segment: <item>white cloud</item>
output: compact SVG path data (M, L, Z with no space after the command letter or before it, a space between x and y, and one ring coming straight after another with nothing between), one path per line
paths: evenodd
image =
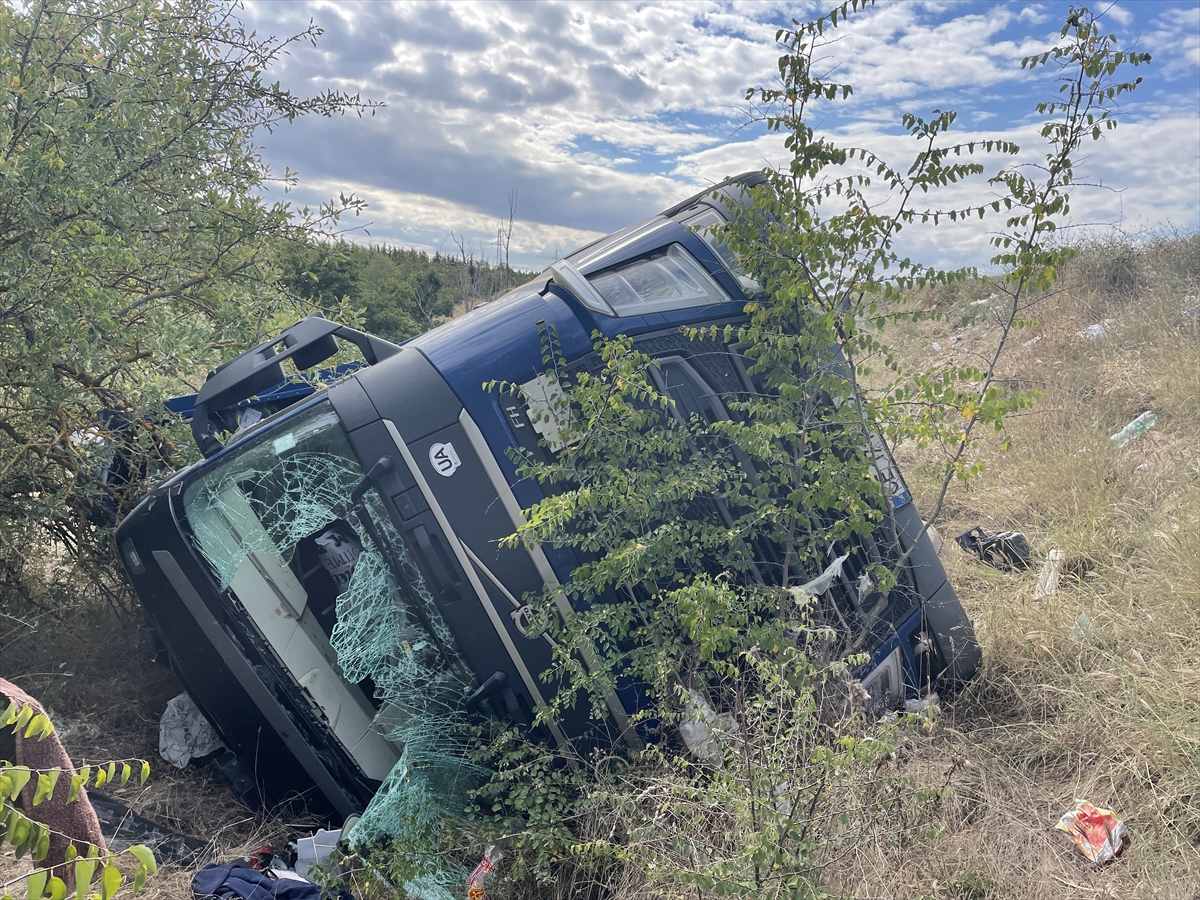
M1076 178L1066 230L1081 227L1119 227L1128 232L1144 231L1166 222L1194 227L1200 207L1200 116L1168 116L1124 123L1097 142L1087 142L1076 157ZM965 130L956 133L956 142L1003 140L1018 143L1022 152L1016 157L980 154L977 159L985 165L985 174L936 191L927 204L915 203L915 208L961 209L988 204L1002 195L986 181L1001 168L1041 163L1047 150L1036 125L1031 124L1003 131ZM937 265L985 264L993 252L987 238L1004 223L1000 216L972 217L965 222L909 226L901 241L901 252ZM694 181L715 181L730 174L786 161L786 153L778 136L772 135L751 142L714 148L682 158L679 172ZM882 133L858 125L835 135L839 145L867 147L898 168L906 168L916 151L916 144L906 136ZM881 204L886 196L879 190L868 190L868 197Z
M1040 3L1022 8L1018 15L1018 19L1023 22L1027 22L1031 24L1042 24L1049 20L1049 16L1044 12L1044 8Z
M1134 18L1132 12L1114 3L1113 4L1103 7L1101 11L1103 18L1110 19L1122 26L1126 26L1130 25Z
M1195 68L1200 66L1200 5L1181 8L1164 9L1154 20L1154 30L1145 35L1145 44L1154 51L1159 65L1164 65L1171 76L1195 78Z
M369 202L370 208L363 221L342 223L353 229L344 236L358 243L409 247L433 253L453 254L459 252L450 232L466 240L467 250L479 258L494 258L497 229L503 224L501 215L489 216L467 206L433 196L391 191L369 184L351 182L314 180L306 185L304 193L319 197L332 195L340 191L356 194ZM519 267L539 269L560 255L602 236L604 232L552 226L520 216L520 199L519 195L510 248L512 263Z
M266 139L267 156L300 170L305 197L355 190L369 201L377 236L436 248L450 230L486 242L505 208L507 191L519 192L515 245L527 265L663 208L720 177L783 160L781 141L755 125L738 132L744 90L776 78L776 24L825 10L824 4L735 2L504 3L500 2L360 3L322 1L282 4L251 1L246 12L259 31L280 33L304 27L311 15L328 30L315 53L298 47L277 74L295 90L319 91L334 85L388 104L375 118L306 121ZM818 124L871 145L894 147L900 112L957 107L971 133L1026 134L1032 121L1034 77L1019 70L1019 59L1053 45L1065 8L1049 3L990 6L893 2L860 13L821 54L833 77L856 86L851 101L816 108ZM1127 190L1076 208L1110 218L1195 224L1200 180L1195 147L1195 91L1180 88L1200 63L1200 7L1157 7L1140 40L1156 57L1150 73L1172 76L1144 89L1162 108L1146 110L1140 94L1129 107L1144 120L1136 129L1122 128L1093 155L1095 170ZM1144 6L1110 8L1112 22L1145 21ZM930 243L937 252L967 253L973 239Z

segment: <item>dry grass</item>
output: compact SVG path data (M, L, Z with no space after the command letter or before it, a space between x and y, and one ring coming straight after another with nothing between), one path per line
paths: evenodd
M88 597L52 614L39 609L35 601L14 602L4 608L37 629L0 619L0 674L25 688L51 710L62 740L76 765L131 758L148 759L153 771L146 786L104 790L161 827L208 841L212 858L227 861L285 837L296 818L279 815L253 815L236 800L220 773L207 761L197 761L180 771L158 756L158 724L168 700L183 690L173 675L153 662L150 636L137 613L121 612ZM149 900L176 900L191 896L189 871L164 867L141 895ZM0 856L0 885L28 870L28 860L16 861L8 848ZM122 870L134 868L122 860Z
M1018 528L1030 537L1039 564L1052 546L1064 549L1069 573L1058 594L1033 600L1038 569L1014 575L989 568L947 540L942 561L976 624L985 652L984 670L950 707L917 758L915 768L934 784L958 761L942 836L895 852L860 852L854 875L841 882L858 897L1021 898L1141 897L1192 900L1200 896L1200 455L1200 321L1183 313L1183 297L1196 295L1200 269L1200 238L1167 236L1141 249L1117 240L1094 243L1064 274L1061 291L1038 307L1039 323L1018 337L1003 377L1044 392L1034 412L1010 422L1014 451L1002 454L996 439L982 448L988 470L976 483L953 487L939 529L948 538L977 523L990 531ZM1121 860L1101 868L1088 863L1052 824L1078 797L1115 809L1131 829L1135 842ZM995 329L984 323L957 330L945 321L919 324L903 336L912 357L935 366L952 354L965 362L995 339ZM936 494L938 456L908 451L901 460L918 501ZM1155 430L1119 450L1110 449L1108 437L1147 408L1160 416ZM1096 341L1079 337L1080 329L1106 319L1116 320L1111 334ZM966 298L946 298L948 310L962 312Z

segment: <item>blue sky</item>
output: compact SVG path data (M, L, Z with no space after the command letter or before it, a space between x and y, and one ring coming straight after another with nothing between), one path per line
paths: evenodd
M826 4L754 2L406 2L250 2L246 21L263 34L282 35L306 26L310 17L326 31L316 48L296 48L274 74L297 92L345 89L386 104L373 117L305 120L263 136L263 153L274 169L299 171L298 204L354 191L371 205L355 240L454 251L450 232L465 237L484 256L514 192L513 263L537 270L579 244L660 210L724 177L785 160L781 139L744 119L744 89L772 81L779 50L773 39L779 25L826 11ZM1055 90L1047 71L1034 76L1020 70L1019 58L1054 45L1068 8L1066 3L884 2L850 20L827 51L826 66L856 89L850 102L826 107L817 125L842 139L898 159L908 152L899 124L901 113L955 108L962 138L1003 138L1020 143L1025 161L1038 156L1036 102ZM1073 199L1073 220L1078 227L1101 230L1116 226L1134 235L1169 225L1192 230L1200 224L1200 3L1195 0L1124 0L1094 7L1125 46L1153 54L1144 82L1119 111L1121 126L1087 151L1081 175L1096 187L1080 187ZM988 257L987 222L950 232L909 234L907 249L930 262L983 264ZM981 202L992 197L985 178L954 189L945 202Z

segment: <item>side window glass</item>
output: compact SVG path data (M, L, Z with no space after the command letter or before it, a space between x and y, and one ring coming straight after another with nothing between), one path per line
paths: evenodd
M611 306L618 315L636 315L729 302L731 298L690 254L679 244L671 244L665 251L589 277L590 283Z
M736 256L722 238L721 230L727 221L713 208L706 208L685 220L684 224L698 235L726 268L738 281L744 292L749 296L762 293L762 286L740 267Z

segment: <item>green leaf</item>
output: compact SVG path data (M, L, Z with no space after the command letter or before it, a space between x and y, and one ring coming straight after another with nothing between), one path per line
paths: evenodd
M48 892L49 900L64 900L67 896L67 888L65 883L62 879L55 876L51 876L48 885Z
M101 882L101 894L102 900L110 900L118 891L123 881L123 877L119 870L116 866L110 863L104 867Z
M25 853L34 830L34 824L26 818L19 815L16 819L9 838L9 842L13 846L16 857L20 859Z
M38 836L32 854L32 858L36 861L44 860L49 852L51 835L49 828L42 827Z
M81 772L72 777L67 800L68 803L73 802L77 799L87 779L87 774Z
M15 809L9 809L2 838L4 843L14 844L14 839L16 821L23 816Z
M35 869L28 877L26 883L28 900L41 900L44 894L48 878L48 870L44 869Z
M98 864L98 859L91 855L77 858L75 862L74 869L76 884L75 900L84 900L91 882L94 873Z
M36 733L39 740L43 740L47 736L53 732L53 727L48 717L44 714L39 713L33 716L27 724L24 737L28 739Z
M32 772L27 767L21 766L15 766L6 769L6 773L11 780L12 784L8 797L9 801L15 801L32 776Z
M153 852L148 846L141 844L130 846L129 852L135 856L141 864L145 866L150 874L157 874L157 863Z
M46 800L52 797L55 787L61 775L61 770L55 769L40 773L32 802L36 807Z
M146 761L142 761L140 771L139 784L144 785L149 778L151 773L150 764Z

